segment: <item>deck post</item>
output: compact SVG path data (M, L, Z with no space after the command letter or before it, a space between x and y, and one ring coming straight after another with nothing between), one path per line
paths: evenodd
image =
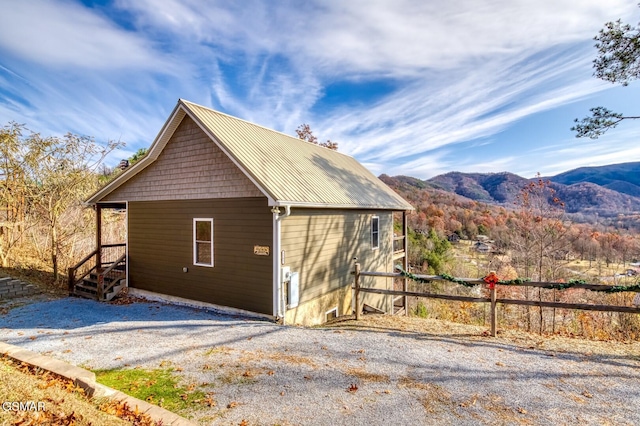
M100 273L101 265L102 243L102 233L101 235L102 227L102 209L100 204L96 203L95 207L96 215L96 271Z
M74 294L75 286L75 269L71 267L69 268L68 269L68 291L70 296Z
M496 285L490 286L491 309L490 321L491 323L491 335L492 337L496 337L496 307L497 303L496 302Z
M355 277L355 319L358 320L360 319L361 311L361 304L360 297L361 299L360 290L360 274L361 268L360 263L355 262L355 269L354 273Z
M96 292L97 300L99 301L103 301L104 295L104 276L105 275L100 272L98 272L97 277L97 283Z
M409 272L408 249L408 216L407 211L403 211L403 215L402 219L403 223L403 233L404 237L403 242L403 248L404 252L403 265L404 271ZM405 312L405 316L409 316L408 301L408 296L405 295L403 298L403 305ZM408 278L405 276L403 279L403 291L406 292L408 291Z

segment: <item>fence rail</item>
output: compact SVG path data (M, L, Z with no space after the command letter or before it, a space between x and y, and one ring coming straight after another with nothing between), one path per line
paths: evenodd
M406 278L407 274L396 273L361 271L360 264L356 263L353 273L355 277L355 286L356 320L360 320L361 308L361 293L368 293L398 296L411 296L476 303L491 303L490 319L491 323L491 334L494 338L496 334L496 308L499 303L506 304L584 310L630 313L640 313L640 307L632 307L628 306L575 303L554 302L531 300L497 298L497 286L515 286L549 288L560 283L540 282L511 282L507 285L498 283L494 285L489 285L490 297L474 297L442 294L427 292L414 292L363 287L359 284L362 276L373 277ZM580 283L575 283L569 288L574 288L601 291L626 291L640 293L638 286L628 290L620 290L620 286L614 286ZM431 275L411 275L415 278L426 281L452 283L452 281L441 276ZM468 284L481 285L487 285L483 279L458 279Z

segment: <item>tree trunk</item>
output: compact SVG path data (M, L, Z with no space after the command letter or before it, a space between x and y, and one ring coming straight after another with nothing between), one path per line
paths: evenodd
M54 222L51 231L51 257L53 269L53 279L56 283L58 279L58 247L57 230Z
M3 251L1 247L0 248L0 258L1 264L3 268L7 268L8 266L8 255Z

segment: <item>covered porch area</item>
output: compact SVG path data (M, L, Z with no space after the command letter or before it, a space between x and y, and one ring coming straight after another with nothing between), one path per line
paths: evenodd
M127 247L126 242L103 242L103 210L110 210L120 213L126 214L127 206L125 202L110 202L108 203L98 203L93 206L96 216L96 248L74 266L68 269L68 286L69 294L103 301L108 301L114 298L123 288L127 287Z

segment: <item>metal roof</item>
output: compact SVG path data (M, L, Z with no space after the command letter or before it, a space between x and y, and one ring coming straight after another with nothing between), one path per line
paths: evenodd
M89 199L90 204L98 201L155 160L186 113L199 125L202 129L256 185L267 196L270 205L290 205L296 207L353 208L400 210L413 210L412 206L352 157L246 121L213 110L181 99L151 147L144 164L138 163Z

